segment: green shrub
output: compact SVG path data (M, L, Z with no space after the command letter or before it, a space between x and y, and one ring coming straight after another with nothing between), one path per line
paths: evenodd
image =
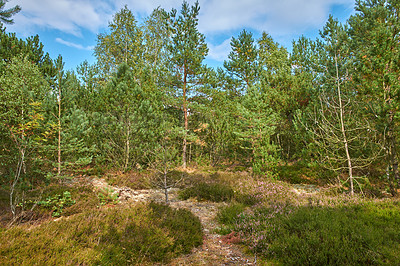
M184 200L191 198L196 198L199 200L206 200L210 201L217 202L227 201L233 198L234 192L232 188L226 185L215 183L210 184L206 183L200 183L194 186L184 189L179 192L179 197Z
M120 172L112 173L113 172L108 173L105 177L108 184L112 186L127 187L131 188L132 189L147 189L151 187L150 177L150 173L145 171L139 172L141 171L132 171L134 170L124 173L118 173Z
M99 190L97 196L99 199L101 207L102 206L108 204L117 204L118 202L118 194L111 188L106 187Z
M244 194L242 193L236 192L234 196L235 201L244 205L248 206L252 206L258 204L256 203L260 203L260 199L254 196L248 194Z
M229 225L233 225L237 222L239 214L240 215L245 209L245 205L239 203L235 203L225 207L222 207L219 211L217 215L217 221L222 224Z
M51 197L46 198L46 200L40 201L38 203L39 206L47 207L52 209L52 216L54 217L58 217L62 214L65 207L73 206L71 205L75 204L75 202L71 197L71 193L68 191L64 191L62 195L58 194Z
M225 235L230 233L234 230L234 226L239 219L239 215L244 212L245 208L246 207L242 204L238 203L233 203L228 206L220 208L220 209L217 215L216 219L222 226L216 231L220 234Z
M300 183L303 184L315 184L326 183L330 180L335 178L336 176L334 171L327 170L320 165L311 163L307 164L302 161L289 165L287 164L278 166L277 169L279 180L285 181L289 183L296 184Z
M193 215L190 211L182 209L173 209L163 204L158 204L153 202L149 205L153 212L153 219L159 219L161 228L162 227L167 229L175 239L175 241L172 247L176 252L181 253L186 253L190 252L193 247L201 245L203 241L202 227L199 218Z
M50 221L36 227L29 229L25 227L19 226L0 232L0 265L124 265L166 263L172 258L182 253L190 251L194 246L202 244L202 233L199 220L189 212L181 210L173 210L166 206L140 204L133 206L125 207L103 208L92 210L55 221Z
M266 208L255 211L252 215L242 216L235 229L242 233L246 242L253 251L270 260L276 260L286 265L394 265L400 261L400 255L398 251L400 246L400 203L369 203L357 204L341 207L302 207L295 209Z

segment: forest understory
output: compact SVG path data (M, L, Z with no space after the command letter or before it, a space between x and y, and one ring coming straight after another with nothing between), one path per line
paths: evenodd
M316 185L311 177L300 176L284 181L255 177L246 171L231 171L208 167L176 170L169 178L180 180L168 193L169 205L165 203L165 191L151 185L151 173L145 171L124 173L120 172L109 172L101 176L77 176L68 178L60 182L55 180L41 191L29 191L25 196L25 206L19 206L19 214L14 221L11 216L7 197L1 197L1 228L0 263L4 265L22 264L27 265L37 264L46 265L76 264L161 265L279 265L308 263L312 265L340 265L357 264L384 265L396 263L400 259L397 251L400 244L398 220L400 216L400 199L387 194L373 195L364 190L364 195L350 196L348 188L332 182ZM295 183L300 177L308 181L302 184ZM189 212L176 215L174 210L185 210ZM6 191L1 190L1 195L7 195Z

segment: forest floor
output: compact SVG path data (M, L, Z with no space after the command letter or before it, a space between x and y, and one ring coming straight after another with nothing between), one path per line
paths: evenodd
M182 200L178 199L178 189L171 189L168 194L171 208L181 208L189 210L200 219L203 228L204 238L203 245L194 249L192 253L176 258L169 263L169 265L256 265L255 258L244 253L241 247L236 244L239 240L236 236L232 234L225 236L215 233L218 226L215 220L219 208L228 204L224 203L217 203L205 201L201 203L194 199ZM165 202L165 195L161 190L149 189L136 190L126 187L111 186L103 179L92 179L92 183L95 189L106 189L111 190L118 194L119 198L120 204L142 201L146 201Z
M317 258L315 251L323 258L325 248L330 249L333 243L338 250L331 254L333 259L343 259L341 247L348 245L355 246L354 250L364 248L367 255L370 247L363 248L366 240L374 249L379 249L381 253L364 259L364 255L353 261L380 261L393 262L398 261L398 249L385 243L398 242L397 235L400 204L396 198L373 198L369 199L359 196L351 198L344 192L340 192L335 184L323 186L315 182L311 184L259 179L252 178L247 172L227 172L204 169L190 172L185 176L179 172L174 175L185 179L174 188L169 190L169 206L176 209L185 209L198 217L202 225L203 237L203 244L192 249L190 253L168 260L168 265L274 265L283 262L302 265L304 260ZM60 218L53 217L47 208L39 207L33 212L29 211L17 221L21 224L9 229L10 213L8 209L6 193L0 189L0 226L0 233L12 240L7 242L17 244L5 245L0 240L0 265L2 258L17 257L29 261L31 248L41 250L32 260L33 264L41 265L41 258L48 259L47 248L36 244L47 239L53 239L54 225L59 231L59 245L63 246L77 236L63 234L69 223L95 224L100 231L104 231L103 224L98 222L97 218L107 214L108 222L114 223L116 217L123 221L117 214L119 210L132 211L132 217L137 217L138 228L147 228L143 221L148 216L135 213L136 207L145 206L150 202L165 203L165 195L161 189L149 189L151 183L146 178L151 175L145 173L107 173L101 177L81 176L66 180L62 183L50 184L43 193L38 191L30 197L53 198L68 190L73 196L74 204L66 209ZM279 246L280 243L290 243L292 237L281 224L285 223L300 230L302 237L294 240L288 252L275 257L259 251L257 258L248 251L255 247L255 239L270 235L269 231L264 231L266 214L280 231L270 239L271 243L278 250L286 250L286 246ZM199 200L192 195L186 201L181 198L188 187L202 191L200 184L213 181L217 184L226 184L235 194L235 198L221 202L215 202ZM245 208L244 218L251 217L255 230L250 236L242 229L249 225L247 220L234 221L234 227L225 217L238 217L233 206ZM338 236L342 234L341 224L354 220L356 224L347 230L357 232L360 238L350 239L348 243ZM311 226L320 228L322 237L329 240L318 244L324 248L317 252L312 245L313 230L306 230ZM96 261L80 249L74 254L76 261ZM100 249L90 248L94 259L101 256L107 252L102 245ZM242 196L247 196L258 201L253 205L244 205L247 198ZM94 209L97 214L86 221L88 211ZM148 265L166 265L156 262L164 260L148 260ZM83 239L91 239L98 234L90 232ZM42 240L29 242L36 233ZM316 260L315 265L324 265L323 260ZM29 238L19 232L32 232ZM282 216L286 210L293 214L289 216ZM108 239L104 238L104 243L115 243ZM115 247L117 251L120 244L119 239ZM356 264L351 260L347 260L348 264ZM383 234L385 230L394 234ZM213 196L215 191L207 190ZM86 232L83 226L79 232ZM295 256L288 255L298 251ZM302 251L311 251L307 255ZM303 226L305 216L307 223ZM221 188L218 193L224 194ZM382 240L378 236L387 237Z

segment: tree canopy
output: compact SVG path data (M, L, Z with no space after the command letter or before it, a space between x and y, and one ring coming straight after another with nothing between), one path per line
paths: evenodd
M294 41L291 51L279 44L265 31L257 39L251 31L245 29L232 38L228 57L221 68L213 69L205 64L208 51L205 35L200 32L198 25L200 6L198 2L191 5L184 1L180 9L167 11L158 6L148 17L137 19L134 11L125 6L115 14L106 31L98 35L94 54L97 60L92 66L86 60L74 71L64 71L62 57L52 60L37 36L19 40L14 33L0 32L0 109L1 159L0 170L10 180L22 169L33 173L40 180L46 177L67 175L73 173L90 173L104 168L117 169L123 172L163 166L164 178L171 167L207 164L224 166L241 165L260 177L278 178L278 167L299 162L318 166L325 171L332 171L344 181L349 180L353 191L363 180L384 177L393 194L400 183L398 171L399 106L400 24L398 13L400 6L396 0L357 0L355 13L343 25L331 16L315 40L302 37ZM12 23L12 16L20 11L20 6L5 9L6 1L0 2L0 20L4 23ZM29 158L25 156L21 164L21 148L32 148ZM176 156L178 150L183 156Z

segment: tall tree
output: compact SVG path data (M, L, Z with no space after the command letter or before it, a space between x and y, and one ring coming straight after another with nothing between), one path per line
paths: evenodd
M175 85L179 89L182 96L182 106L184 118L184 124L185 134L183 138L183 146L182 159L183 167L186 168L187 158L187 134L189 129L188 120L188 94L190 94L190 90L197 85L198 80L203 68L202 63L208 52L208 49L205 40L205 36L199 32L197 28L198 24L198 16L200 8L197 1L193 6L189 7L188 3L184 1L179 16L174 8L169 14L169 24L171 32L171 38L172 42L169 46L169 50L171 54L171 61L173 70L176 74L177 81Z
M293 81L292 68L288 51L273 40L271 36L264 32L258 41L259 69L259 79L262 90L267 96L269 107L280 117L276 121L277 131L272 137L273 141L280 147L281 152L281 156L288 158L292 155L291 151L296 149L291 147L293 142L293 119L294 113L300 106L298 100L302 90L295 86Z
M356 176L376 159L379 152L375 140L375 131L363 113L364 105L361 100L353 81L354 74L354 58L350 52L350 40L346 28L331 16L320 34L322 38L314 43L313 50L308 56L314 62L310 66L310 71L315 73L315 82L316 86L315 97L309 108L305 113L307 118L302 121L311 136L310 142L314 145L313 153L317 155L321 164L331 170L336 171L338 175L347 175L350 186L349 192L353 196Z
M119 68L117 72L113 74L112 79L108 82L107 86L100 91L97 98L97 107L98 115L102 117L100 126L101 130L97 132L102 134L98 144L101 150L104 159L108 162L112 162L123 171L126 171L145 161L146 154L155 140L157 131L154 118L154 113L158 106L157 98L146 92L147 90L138 85L131 70L126 64L122 64Z
M149 70L153 78L159 87L165 87L165 83L167 82L169 74L168 69L169 54L168 47L171 41L169 37L169 30L166 18L168 15L164 9L160 8L155 9L145 21L142 27L144 44L143 46L144 52L145 67Z
M349 32L353 42L353 54L357 60L357 74L354 78L358 85L358 93L364 96L364 101L368 103L370 112L370 120L375 122L385 144L384 147L386 152L387 168L390 184L396 179L400 186L400 177L398 171L398 147L397 147L399 116L400 69L400 2L396 0L358 0L356 3L356 14L350 18L349 22L350 26ZM391 185L393 194L395 188Z
M57 118L58 124L58 131L57 160L57 173L59 177L61 173L61 135L62 129L61 124L61 120L62 96L63 98L62 92L63 88L64 70L63 72L64 64L61 55L55 60L55 65L58 72L56 78L56 91L57 89L58 114Z
M98 60L98 64L102 69L104 74L107 76L118 70L119 65L123 63L127 64L130 68L135 70L135 72L140 72L141 70L143 60L142 56L144 50L142 46L143 44L143 32L137 24L137 22L131 10L129 10L127 6L126 6L114 15L113 19L109 24L110 33L105 33L97 35L97 44L94 50L94 54Z
M49 78L54 78L57 72L50 57L48 53L45 53L43 49L43 45L40 41L38 35L33 37L29 37L25 40L17 38L15 33L6 33L0 31L0 73L2 70L2 65L6 65L13 57L21 55L27 56L30 61L35 63L39 68L43 75Z
M229 53L228 58L229 60L224 62L224 66L227 71L234 79L238 81L239 92L243 92L251 86L255 84L258 74L258 50L254 39L252 33L243 30L237 38L232 38L231 43L231 47L232 51Z
M50 87L40 72L37 66L31 62L25 57L20 56L14 58L7 64L5 74L0 77L0 130L6 138L0 140L1 145L6 147L7 154L0 153L3 163L8 164L10 179L10 204L13 215L15 216L18 202L16 194L18 185L23 177L33 176L32 167L35 158L33 153L44 139L43 113L41 108L45 95L49 93Z

